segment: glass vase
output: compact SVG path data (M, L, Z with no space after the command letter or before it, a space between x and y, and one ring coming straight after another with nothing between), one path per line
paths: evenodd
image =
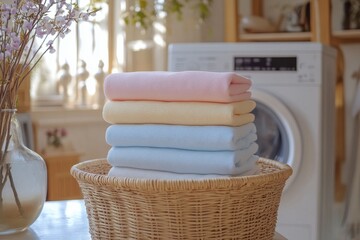
M41 212L46 199L47 189L47 171L45 162L41 156L28 148L23 143L22 130L16 117L16 111L12 109L0 109L0 119L2 122L0 125L0 145L1 149L0 162L0 235L4 235L24 231L37 219Z

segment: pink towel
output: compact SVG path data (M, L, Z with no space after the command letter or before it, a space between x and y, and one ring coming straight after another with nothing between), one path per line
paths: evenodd
M250 80L232 72L215 72L195 71L173 72L158 72L136 72L114 73L107 76L104 83L104 91L107 98L114 101L129 100L145 100L168 101L190 101L213 102L223 102L223 103L247 100L252 96L249 90L252 84Z

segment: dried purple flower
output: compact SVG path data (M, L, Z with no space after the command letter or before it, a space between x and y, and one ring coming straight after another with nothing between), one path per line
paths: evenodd
M0 1L0 109L15 109L17 100L18 91L21 84L28 76L46 52L54 53L53 41L69 32L69 27L72 23L82 20L81 16L95 13L98 9L93 9L85 12L81 11L75 3L75 0L15 0L8 4ZM10 118L7 118L5 114L0 114L0 168L5 169L4 165L7 151L10 139L8 135L10 127ZM60 139L56 132L47 131L48 142L53 142L54 146L59 146L61 143ZM0 171L0 177L3 186L9 178L9 174L4 171ZM0 196L3 189L4 188L0 188ZM16 189L12 190L16 193Z

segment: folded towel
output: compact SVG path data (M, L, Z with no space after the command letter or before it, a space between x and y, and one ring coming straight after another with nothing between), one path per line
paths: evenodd
M154 124L167 124L190 125L222 125L239 126L254 121L254 115L250 113L255 107L256 103L250 99L245 101L230 103L189 102L171 102L149 101L107 101L103 108L103 117L106 122L113 124Z
M107 76L104 82L104 91L107 98L111 100L146 100L169 101L194 101L217 102L232 102L245 100L250 98L251 93L247 91L251 86L250 80L232 72L222 72L188 71L182 72L138 72L114 73Z
M258 160L254 155L258 149L258 145L256 143L252 143L249 148L243 150L231 151L199 151L164 148L134 147L112 147L109 151L107 157L108 162L113 166L118 167L126 167L144 169L164 171L180 173L211 174L221 174L236 175L248 170L250 169L243 168L250 162Z
M206 174L182 174L170 172L151 170L137 169L133 168L117 167L113 167L108 171L108 176L114 177L127 178L132 178L152 180L203 180L217 178L225 179L229 179L233 176L226 175ZM249 163L250 170L246 171L236 176L248 176L257 174L260 169L253 161Z
M156 147L173 148L193 150L218 151L219 150L231 150L244 149L249 147L251 143L257 140L256 127L254 123L249 123L238 127L220 126L195 126L173 125L151 124L127 124L125 125L121 124L111 125L107 128L105 136L106 141L110 146L133 147Z

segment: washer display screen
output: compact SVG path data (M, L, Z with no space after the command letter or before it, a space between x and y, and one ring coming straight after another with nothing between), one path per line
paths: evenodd
M234 57L234 71L297 71L297 57L250 57L243 56L239 57Z

